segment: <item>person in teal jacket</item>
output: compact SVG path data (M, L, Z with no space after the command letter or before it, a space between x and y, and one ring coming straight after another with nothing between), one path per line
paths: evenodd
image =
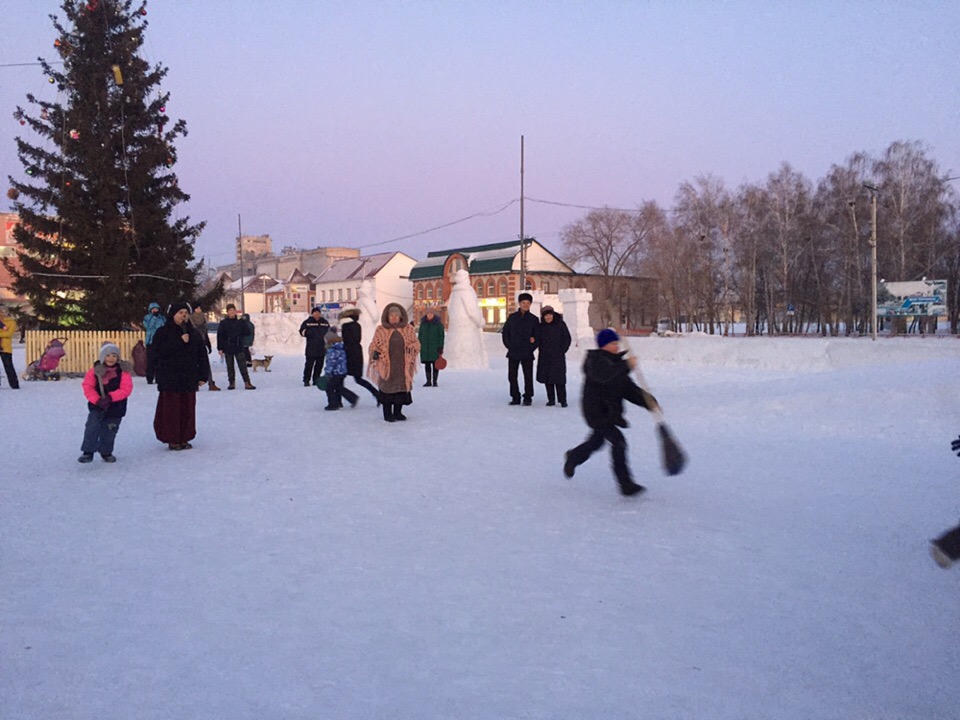
M155 379L157 359L156 349L153 343L154 336L157 330L165 324L166 318L161 312L160 305L155 302L151 302L148 307L148 311L143 320L143 328L146 333L145 342L147 353L147 362L146 375L148 384L153 384Z
M426 309L426 315L422 318L418 333L418 339L420 343L420 359L425 368L426 380L424 387L437 387L438 370L435 363L443 350L445 334L443 323L433 307Z

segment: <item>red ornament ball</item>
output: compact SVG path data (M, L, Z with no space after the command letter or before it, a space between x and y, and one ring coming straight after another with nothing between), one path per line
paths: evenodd
M16 200L19 196L19 191L15 188L9 188L7 192L7 197L12 200Z
M25 125L26 124L26 120L22 119L19 120L21 121L19 121L21 125Z

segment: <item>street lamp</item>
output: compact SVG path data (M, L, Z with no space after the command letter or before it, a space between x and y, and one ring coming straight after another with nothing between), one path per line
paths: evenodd
M877 306L877 196L880 190L875 186L868 183L863 183L863 187L870 193L871 201L871 235L869 243L871 250L871 334L872 340L877 341L877 335L878 309Z

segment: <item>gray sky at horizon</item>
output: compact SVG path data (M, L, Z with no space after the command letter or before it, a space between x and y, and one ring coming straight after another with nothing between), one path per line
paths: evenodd
M587 211L534 202L530 198L580 205L634 208L649 199L669 208L680 184L703 174L716 175L732 190L744 183L761 183L785 161L815 182L856 151L878 156L895 140L920 140L945 174L960 175L960 2L435 2L156 0L148 4L145 59L167 66L168 116L187 120L189 135L179 142L176 174L191 200L180 213L208 223L195 252L213 264L230 263L240 213L245 234L270 234L278 251L284 246L363 246L365 254L397 249L421 260L431 250L508 240L519 236L519 205L402 241L385 242L480 213L492 213L520 196L520 135L525 136L525 232L560 255L560 231ZM61 14L59 0L0 0L4 25L0 65L56 58L51 14ZM13 139L23 131L11 114L28 92L53 100L57 92L35 67L0 67L0 174L21 177Z

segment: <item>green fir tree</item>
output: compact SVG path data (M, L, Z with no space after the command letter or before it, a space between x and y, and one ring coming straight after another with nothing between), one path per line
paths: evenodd
M9 265L17 292L30 299L35 317L41 325L116 330L141 319L149 302L167 303L196 298L199 266L194 260L194 242L204 226L174 214L177 205L188 200L172 170L177 158L175 139L187 134L184 120L172 122L166 111L170 95L159 88L168 69L148 63L140 54L147 26L145 1L132 8L133 0L64 0L61 6L65 21L51 15L56 34L54 44L62 62L40 60L46 79L60 90L55 101L44 101L28 93L28 110L18 107L14 116L40 139L35 144L17 137L18 154L26 176L9 178L20 223L15 232L21 271Z

